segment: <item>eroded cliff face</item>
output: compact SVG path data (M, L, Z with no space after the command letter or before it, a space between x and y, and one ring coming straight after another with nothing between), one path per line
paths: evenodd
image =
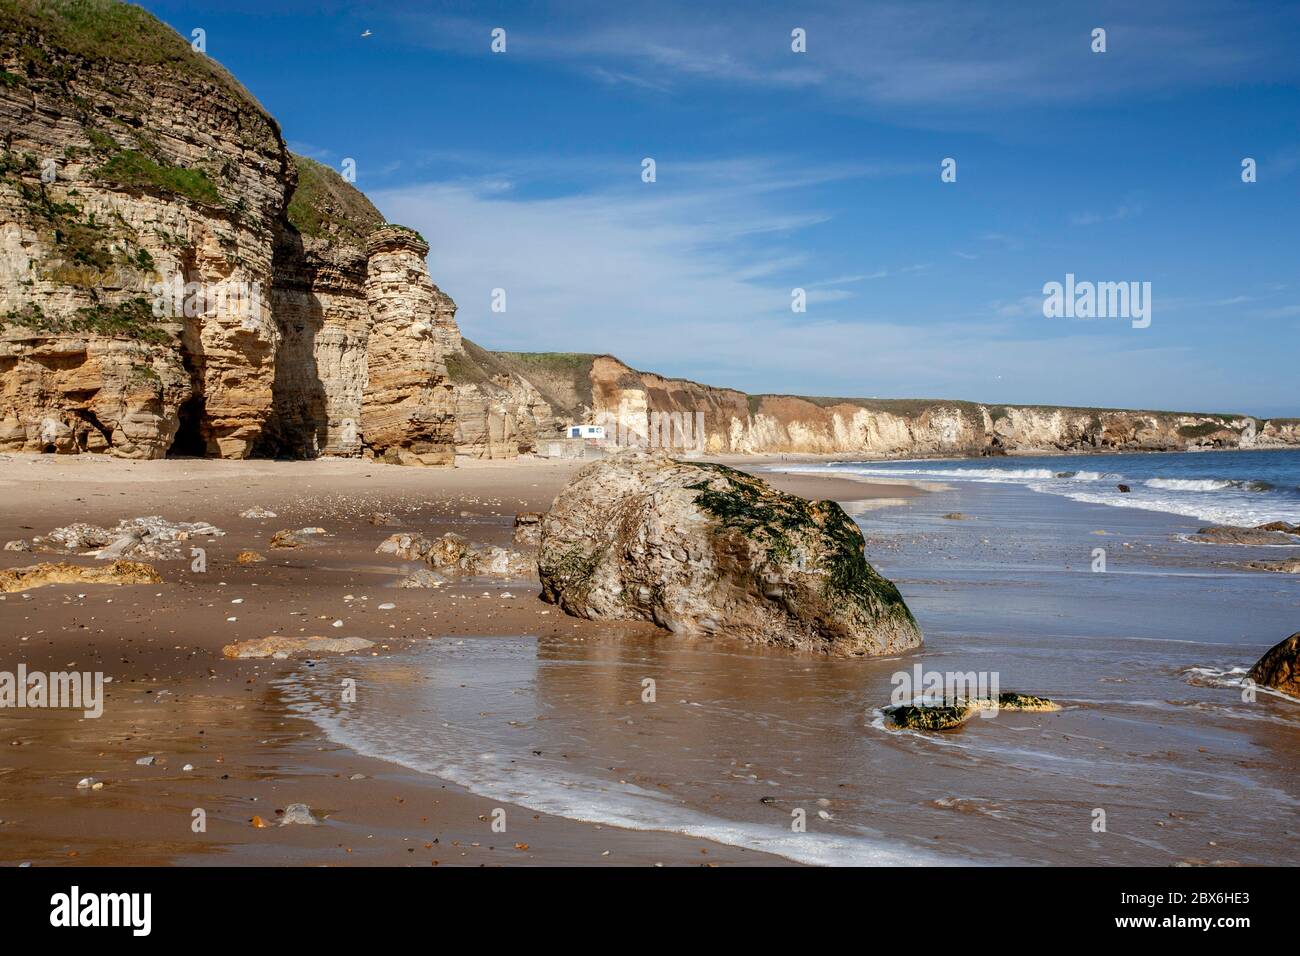
M385 222L382 215L362 194L329 169L305 157L293 157L297 173L285 221L278 230L275 249L272 306L280 338L273 389L274 409L259 450L265 453L290 457L349 456L362 454L361 408L367 381L367 353L371 322L365 287L368 264L366 237Z
M831 399L749 394L634 370L610 356L591 356L589 369L592 402L578 413L586 420L640 435L651 442L663 440L666 417L686 425L680 447L704 453L755 453L854 454L875 457L996 455L1015 452L1162 451L1196 448L1250 448L1300 444L1300 422L1293 420L1268 421L1242 416L1036 406L986 405L962 401Z
M0 0L0 436L0 450L161 457L169 453L241 458L253 453L291 456L380 455L409 464L450 464L455 440L455 407L443 359L461 344L452 301L432 284L424 262L427 246L410 231L390 227L366 198L326 167L288 153L276 124L222 68L141 9L109 0ZM468 420L485 417L469 399L461 402Z
M4 138L0 169L0 448L18 451L102 450L129 457L157 457L178 441L212 455L245 457L270 412L276 329L265 293L272 287L272 235L284 203L287 157L277 125L227 73L139 8L114 4L38 4L8 0L0 10L0 127ZM161 294L173 290L163 308L155 309Z
M453 385L456 425L456 454L479 458L509 458L536 451L538 438L558 434L564 422L556 413L539 387L497 355L457 336L454 346L448 353L447 364Z

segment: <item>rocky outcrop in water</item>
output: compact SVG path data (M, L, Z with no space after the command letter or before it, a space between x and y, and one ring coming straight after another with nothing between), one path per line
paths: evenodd
M1265 653L1249 672L1248 677L1260 685L1274 689L1293 697L1300 698L1300 631L1285 639Z
M870 655L895 652L920 645L921 632L897 589L866 562L862 533L836 502L812 502L776 491L758 478L721 466L686 463L660 455L624 453L583 468L566 486L542 521L538 561L544 597L572 615L593 619L647 620L676 633L734 638L755 643L841 655Z

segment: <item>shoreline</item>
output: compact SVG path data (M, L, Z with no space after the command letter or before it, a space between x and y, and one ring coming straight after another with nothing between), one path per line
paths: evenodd
M0 711L8 743L0 805L0 860L12 865L292 864L463 865L541 864L797 865L785 858L665 831L631 830L556 817L505 804L509 831L495 835L484 820L499 805L449 782L332 744L307 718L289 713L272 684L305 665L301 661L226 660L223 645L274 633L361 636L376 642L375 654L418 646L425 639L571 634L591 642L616 642L627 636L681 641L648 624L611 624L571 618L536 597L536 583L465 581L434 589L391 589L405 565L373 550L380 540L399 530L456 531L476 543L510 545L514 513L545 509L581 461L476 461L454 470L419 469L346 459L323 462L232 462L202 459L129 461L62 456L0 457L0 490L23 500L22 511L0 517L0 540L27 538L76 521L112 526L120 519L160 513L169 520L210 522L226 534L195 540L206 550L207 572L191 574L187 561L153 561L165 584L128 586L49 586L0 596L12 670L103 670L110 678L103 717L91 720L66 711ZM762 473L774 486L802 495L857 502L922 494L879 483ZM253 827L253 815L275 824L275 810L299 801L328 814L323 826ZM277 529L324 526L329 534L315 547L278 551L266 546ZM64 559L93 566L94 558L0 551L0 568ZM261 552L268 561L243 567L232 559L245 548ZM243 519L238 513L256 505L278 513L274 519ZM103 791L80 791L75 783L88 775L106 782ZM385 509L396 515L392 525L371 525L367 515ZM207 832L190 831L193 810L206 812ZM148 754L159 758L153 767L134 764Z

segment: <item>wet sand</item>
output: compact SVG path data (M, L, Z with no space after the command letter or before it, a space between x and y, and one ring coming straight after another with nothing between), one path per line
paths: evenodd
M585 824L488 800L426 775L362 756L326 740L313 724L288 712L274 683L303 661L231 661L221 655L223 644L277 633L364 637L375 642L375 656L407 651L431 639L529 636L602 642L679 640L649 625L596 623L570 618L537 598L536 582L460 582L436 589L394 589L393 584L409 566L373 549L393 531L456 532L479 544L509 545L515 512L545 510L580 461L461 462L456 470L413 469L358 461L283 462L182 460L125 462L88 457L0 456L0 540L28 538L77 521L113 526L121 519L158 514L172 521L208 521L227 533L195 542L206 550L207 571L193 572L188 560L155 562L163 585L47 586L0 600L0 669L104 671L110 678L103 717L91 720L68 710L0 710L0 863L116 865L152 864L441 865L564 864L785 864L781 858L684 836ZM842 500L848 508L920 494L908 486L808 475L764 475L778 487L809 497ZM273 532L310 526L327 530L320 542L291 551L268 548ZM324 821L320 826L276 826L277 812L296 802L310 805ZM95 559L0 551L0 568L63 560L92 565ZM234 557L246 548L265 555L267 562L240 566ZM277 512L272 520L239 517L253 505ZM106 784L98 791L77 790L77 781L91 775ZM506 833L492 831L493 810L505 810ZM370 523L376 511L393 516L389 526ZM158 758L152 767L135 764L149 754ZM731 465L762 466L761 458Z

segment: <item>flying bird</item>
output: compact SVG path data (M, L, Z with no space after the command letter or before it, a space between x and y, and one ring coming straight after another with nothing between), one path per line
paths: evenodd
M372 36L372 32L368 29L361 34L361 38L366 38Z

